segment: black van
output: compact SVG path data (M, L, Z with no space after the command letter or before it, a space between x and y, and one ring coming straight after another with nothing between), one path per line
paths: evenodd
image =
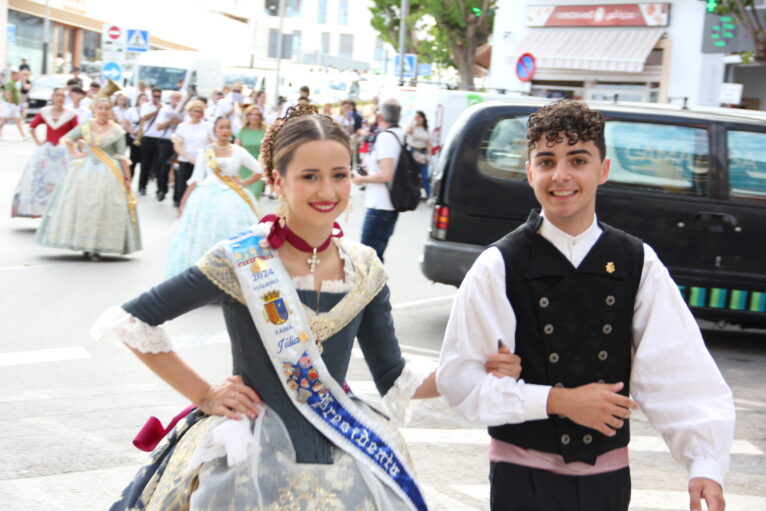
M684 109L670 105L593 103L589 105L605 114L607 155L612 160L609 180L599 188L596 206L599 219L643 239L658 252L697 318L766 327L766 112L717 108ZM453 127L434 171L434 202L432 224L421 262L422 271L429 280L458 286L481 250L524 222L531 209L539 207L526 180L525 163L527 156L526 127L528 116L550 100L520 97L512 101L481 103L465 111Z

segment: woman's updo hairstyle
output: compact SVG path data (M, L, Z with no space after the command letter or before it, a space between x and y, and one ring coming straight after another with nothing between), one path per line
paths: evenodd
M283 176L297 148L305 143L318 140L333 140L339 142L349 152L349 162L351 159L352 151L348 137L341 127L329 116L318 114L318 106L310 104L298 104L288 109L284 117L278 119L268 128L261 147L260 162L268 183L273 183L276 171Z

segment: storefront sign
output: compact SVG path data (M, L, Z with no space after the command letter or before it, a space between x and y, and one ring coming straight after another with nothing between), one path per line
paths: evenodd
M568 27L591 26L605 27L610 26L650 26L654 27L669 26L670 3L642 3L638 4L566 5L535 5L527 6L526 11L527 27Z
M730 15L718 15L710 13L706 13L704 22L702 48L702 53L730 53L751 51L755 51L755 45L753 40L742 27L737 24L735 19ZM757 9L759 17L763 17L766 12L766 7Z

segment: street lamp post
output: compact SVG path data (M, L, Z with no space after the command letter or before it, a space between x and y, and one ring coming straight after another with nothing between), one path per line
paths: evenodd
M283 38L282 31L283 33L284 9L284 0L279 0L278 8L279 26L277 37L277 57L276 72L275 95L275 99L278 105L279 95L279 91L280 83L279 85L283 43Z
M406 18L408 14L409 4L409 0L401 0L400 9L399 43L400 64L399 67L399 85L404 86L405 53L406 35Z
M42 51L43 49L42 62L42 74L48 74L48 56L50 24L49 15L49 0L46 0L45 7L44 15L43 36Z

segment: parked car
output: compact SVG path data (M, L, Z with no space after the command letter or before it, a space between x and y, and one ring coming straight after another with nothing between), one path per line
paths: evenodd
M591 102L591 106L605 114L607 155L611 160L610 178L597 192L598 219L637 236L653 247L667 266L693 313L700 318L766 328L766 152L766 112L722 108L683 108L656 104L615 104ZM434 173L434 198L432 226L421 261L422 271L430 280L458 286L480 251L526 221L529 211L538 206L524 173L527 156L526 127L528 116L549 100L517 97L510 101L481 103L464 112L449 135Z
M40 75L32 80L32 86L28 95L28 103L27 116L32 117L43 107L51 103L53 90L57 88L65 88L68 80L73 77L69 74L61 73L63 74L46 74ZM83 87L86 91L92 81L88 76L81 74L80 78L83 82Z

